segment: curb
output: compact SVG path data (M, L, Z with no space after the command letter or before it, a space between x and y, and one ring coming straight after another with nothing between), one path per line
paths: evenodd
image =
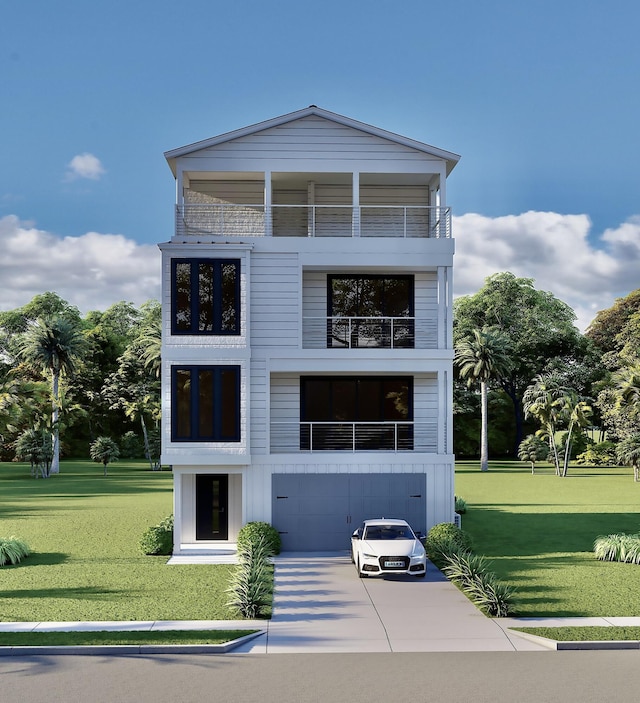
M266 633L265 629L225 643L216 645L206 644L163 645L159 644L151 645L106 645L30 646L0 646L0 657L7 656L42 655L110 655L115 654L119 655L180 654L225 654L245 643Z
M621 650L636 650L640 649L640 641L636 640L596 640L574 641L558 641L536 635L515 630L508 628L508 632L555 651Z

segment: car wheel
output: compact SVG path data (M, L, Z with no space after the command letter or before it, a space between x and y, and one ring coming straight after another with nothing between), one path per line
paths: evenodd
M354 564L355 562L353 551L353 549L351 549L350 552L351 563Z
M357 568L359 578L363 579L368 577L368 574L365 573L361 571L359 561L358 561L356 569Z
M425 578L426 576L426 568L425 571L424 571L420 573L415 574L416 578Z

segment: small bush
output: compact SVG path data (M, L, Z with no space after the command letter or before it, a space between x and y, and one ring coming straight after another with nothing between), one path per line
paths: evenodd
M594 543L594 554L597 559L605 561L615 561L627 563L640 564L640 534L627 534L621 533L598 537Z
M13 536L9 538L0 538L0 567L9 564L16 565L23 559L30 555L30 550L28 545L23 541Z
M444 564L444 556L453 553L460 551L472 551L472 541L469 534L452 523L439 523L431 528L428 533L425 542L425 547L428 557L435 565L439 567Z
M170 515L155 526L151 527L145 531L140 541L140 548L145 555L168 555L172 554L173 548L173 515Z
M281 539L279 534L273 526L266 522L254 521L244 525L238 533L237 544L238 553L241 554L247 547L251 543L257 543L263 537L269 551L269 556L278 555L281 550Z
M240 562L227 591L231 596L228 605L238 611L243 618L253 619L268 615L272 599L273 587L273 568L270 561L272 546L265 533L261 533L254 539L248 540L242 550L238 552Z
M585 451L579 454L576 459L576 463L581 465L596 466L615 466L617 462L616 457L616 445L608 440L595 444L590 444Z
M465 500L461 497L455 495L455 500L454 509L457 514L461 515L467 513L467 504Z
M121 456L126 459L135 459L144 457L144 448L143 443L139 436L133 431L127 431L121 438L119 443Z

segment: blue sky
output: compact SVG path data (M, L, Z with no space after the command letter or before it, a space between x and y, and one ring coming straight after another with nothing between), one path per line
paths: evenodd
M637 36L640 14L638 0L582 1L451 0L447 3L328 0L322 3L194 0L184 4L162 0L56 0L24 0L19 3L0 2L0 272L0 310L25 303L34 293L53 288L83 308L103 308L122 297L138 302L158 293L159 265L154 243L171 238L175 184L162 152L313 104L463 155L448 184L448 200L456 217L456 293L473 292L492 271L509 268L574 305L583 328L594 313L640 285L640 138L640 53Z

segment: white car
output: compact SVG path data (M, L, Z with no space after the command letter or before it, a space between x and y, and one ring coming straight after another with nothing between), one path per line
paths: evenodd
M365 520L353 534L351 540L351 558L356 567L359 577L364 578L370 575L397 574L410 574L420 578L426 576L426 553L422 544L406 521L399 519L380 519Z

